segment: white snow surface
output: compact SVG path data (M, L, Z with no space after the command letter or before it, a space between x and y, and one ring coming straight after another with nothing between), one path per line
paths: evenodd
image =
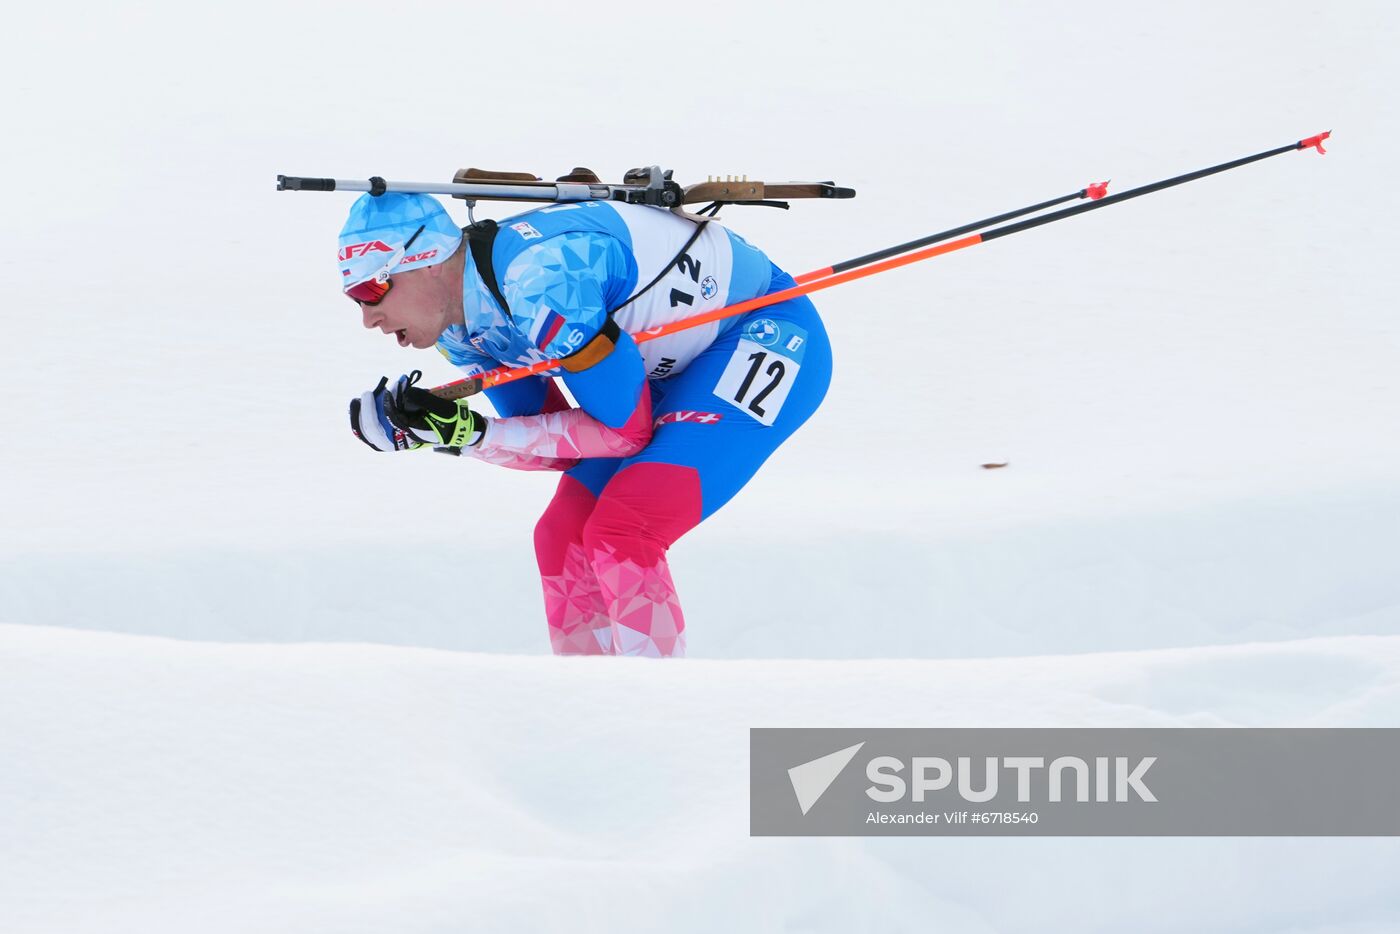
M1379 839L832 839L747 837L748 728L755 725L1169 726L1391 726L1400 696L1400 637L1350 637L1186 650L971 660L694 660L681 664L522 657L368 645L234 645L32 627L0 626L0 709L10 712L0 737L0 797L17 805L0 840L0 894L9 932L300 931L1115 931L1331 931L1394 930L1400 919L1394 896L1395 843Z
M1400 12L1388 3L1180 3L1154 10L1109 3L620 4L265 4L221 8L159 3L26 5L5 15L3 337L0 364L0 932L715 930L1198 931L1380 932L1400 929L1399 844L1385 839L749 839L746 737L750 726L1400 726L1400 329L1396 326ZM794 274L1110 178L1115 192L1333 129L1329 154L1296 153L816 295L836 347L836 375L826 404L736 499L672 549L693 658L672 662L549 658L529 533L553 480L425 454L379 459L349 436L344 405L380 377L420 367L436 382L455 376L437 354L399 350L338 295L332 245L351 195L274 192L275 174L443 180L465 165L557 175L580 163L608 176L659 162L685 181L728 172L773 180L830 178L859 190L853 202L795 203L790 212L726 209L723 218Z

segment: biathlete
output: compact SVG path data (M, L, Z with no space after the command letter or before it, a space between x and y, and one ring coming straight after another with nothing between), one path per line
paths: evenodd
M657 207L598 201L559 204L462 230L431 195L392 193L359 198L339 236L342 290L361 306L364 326L395 335L401 347L436 348L469 377L496 367L559 359L557 374L578 404L572 408L549 373L485 389L497 417L473 411L465 400L445 401L418 385L419 373L387 381L350 402L350 422L357 437L378 452L432 447L513 469L562 471L557 491L534 530L551 645L556 654L684 655L684 620L666 557L670 545L730 500L779 446L817 410L832 375L830 343L814 305L804 296L640 344L630 336L656 326L793 286L793 280L758 249L713 220L704 223Z

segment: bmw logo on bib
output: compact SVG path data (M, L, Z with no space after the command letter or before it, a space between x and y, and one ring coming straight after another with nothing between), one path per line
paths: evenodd
M770 318L761 318L748 323L746 330L746 337L759 345L767 347L776 343L780 335L778 324Z

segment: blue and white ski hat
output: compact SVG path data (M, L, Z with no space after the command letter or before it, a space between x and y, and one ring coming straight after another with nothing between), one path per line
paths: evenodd
M461 230L436 198L425 194L387 192L378 196L364 194L354 204L340 233L338 256L343 290L371 278L423 227L408 251L390 272L399 273L444 262L453 255L463 239Z

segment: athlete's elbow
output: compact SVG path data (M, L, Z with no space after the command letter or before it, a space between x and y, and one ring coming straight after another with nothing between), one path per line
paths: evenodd
M637 402L628 420L616 430L620 440L627 448L627 453L620 456L630 456L639 452L650 443L654 429L652 415L651 395L645 383L641 388Z
M644 449L651 441L653 430L649 416L648 418L635 424L631 422L618 431L618 443L623 452L619 455L624 457L634 455Z

